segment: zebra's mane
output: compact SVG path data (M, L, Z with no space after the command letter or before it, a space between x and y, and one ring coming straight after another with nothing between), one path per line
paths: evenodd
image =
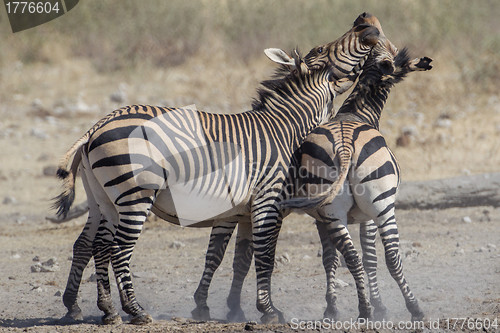
M394 59L394 65L396 69L393 75L391 75L395 78L389 80L393 85L396 83L400 82L408 74L409 70L408 68L410 63L410 56L407 47L405 47L400 51L398 53Z
M374 90L389 89L393 87L396 84L402 81L407 75L409 71L410 58L408 49L405 47L397 53L394 59L394 65L395 69L393 73L385 75L379 76L379 74L375 75L376 79L368 73L369 69L365 75L368 75L366 82L363 82L363 73L358 81L359 89L354 88L353 94L356 90L363 95L368 94ZM365 65L370 66L366 62Z
M257 92L258 97L253 99L252 106L252 110L263 110L266 102L274 96L278 95L283 96L288 90L290 83L295 84L301 83L307 74L301 71L301 63L303 62L303 58L297 48L292 52L295 63L295 68L291 70L288 65L280 65L275 71L271 79L265 80L261 82Z
M407 75L410 70L409 68L410 60L408 49L405 47L397 53L397 54L394 58L394 64L395 70L392 74L382 75L379 73L375 74L374 72L370 73L370 68L366 69L365 67L369 67L373 66L373 63L366 62L364 66L363 72L359 78L358 82L351 93L347 98L339 109L336 115L347 113L351 113L353 109L357 108L357 101L366 99L371 93L378 93L381 91L385 91L388 93L391 88L396 84L402 81Z

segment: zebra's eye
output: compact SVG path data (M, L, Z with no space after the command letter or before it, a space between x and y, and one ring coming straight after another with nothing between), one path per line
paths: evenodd
M317 51L318 53L322 53L323 51L323 47L318 47Z

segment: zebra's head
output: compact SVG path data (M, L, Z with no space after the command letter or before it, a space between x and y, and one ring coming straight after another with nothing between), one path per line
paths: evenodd
M401 81L409 72L416 71L424 71L429 70L433 67L429 64L433 60L427 57L412 59L411 60L407 48L403 48L400 52L387 38L382 37L372 51L363 68L363 72L360 76L360 83L366 86L367 89L372 89L376 86L380 88L389 87Z
M286 71L292 74L301 75L310 73L316 71L322 71L326 68L331 71L330 77L334 83L335 96L341 94L350 88L356 79L362 66L373 46L377 44L380 34L379 30L375 24L378 20L374 17L367 20L367 23L363 23L363 20L358 17L354 26L341 37L333 42L315 47L303 58L299 54L297 50L293 51L292 55L288 55L284 50L272 48L264 51L271 60L282 65L284 70L280 74ZM380 22L376 24L380 27Z
M332 70L336 78L336 93L341 94L350 88L354 83L359 75L368 56L373 46L383 39L387 46L397 53L397 49L385 36L382 27L378 19L370 13L364 12L356 18L351 29L339 39L333 42L313 48L304 58L304 65L311 70L317 70L329 66Z

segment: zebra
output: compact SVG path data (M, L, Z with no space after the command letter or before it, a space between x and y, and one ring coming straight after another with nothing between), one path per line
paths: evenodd
M413 320L422 320L424 315L403 274L402 262L399 251L399 238L394 211L395 196L400 182L398 161L388 147L384 138L379 131L379 120L391 87L402 80L409 72L431 70L431 59L427 57L411 60L406 48L395 54L395 48L385 47L382 37L364 66L357 85L331 121L313 130L307 137L301 147L301 164L304 176L300 179L303 197L290 198L281 203L283 209L300 208L316 219L316 223L324 249L323 260L328 282L326 315L336 316L337 310L335 304L336 299L333 278L339 263L335 248L331 247L332 242L343 255L347 265L355 279L358 292L360 317L371 317L371 307L364 294L364 275L365 269L368 276L375 317L385 317L386 309L378 292L376 274L377 260L375 246L375 237L378 228L384 247L386 263L390 273L399 286ZM358 256L346 227L348 223L361 223L360 236L363 253L362 261ZM327 193L320 192L326 185L328 189ZM387 59L377 63L376 58Z
M270 281L273 266L275 245L273 237L280 215L277 209L281 190L292 155L309 132L327 118L337 89L343 91L354 69L368 54L378 40L378 29L370 25L357 25L322 52L334 51L337 57L332 66L304 73L299 53L294 54L294 63L287 65L292 74L262 82L258 98L253 104L253 110L233 115L211 114L196 110L135 105L118 109L102 119L71 147L59 164L58 175L64 182L63 191L56 200L59 215L64 216L73 202L75 193L74 182L77 169L81 172L90 210L87 223L73 247L74 257L63 300L70 318L78 318L81 314L76 298L82 272L92 255L95 260L98 290L98 306L104 313L103 322L113 322L118 315L112 304L107 269L111 261L117 283L123 310L132 317L131 324L143 324L151 322L152 318L138 303L134 293L129 264L133 250L149 210L173 223L183 223L175 212L170 181L183 183L191 179L201 179L194 182L209 197L230 199L232 206L207 224L233 216L250 209L252 234L257 278L257 308L263 315L261 321L284 320L282 313L271 304ZM215 191L209 187L226 183L237 186L218 186ZM66 169L73 154L71 168Z

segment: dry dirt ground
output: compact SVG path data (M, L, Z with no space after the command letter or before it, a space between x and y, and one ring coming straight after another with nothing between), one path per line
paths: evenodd
M90 278L94 268L90 265L85 272L80 294L80 303L84 313L84 323L77 325L57 326L57 320L66 313L61 299L69 269L73 243L82 229L85 217L60 225L45 221L44 217L50 214L50 198L58 194L60 184L53 176L58 159L94 122L120 105L138 103L182 106L193 103L210 111L246 110L259 79L268 77L270 70L261 64L250 64L244 70L234 71L225 66L227 59L188 62L180 68L150 71L143 69L139 77L134 73L99 75L83 60L63 60L56 65L38 64L27 66L19 63L3 72L0 95L0 283L0 331L59 332L81 332L242 331L246 328L258 331L291 331L294 318L310 320L320 319L324 310L325 277L318 251L320 247L314 225L309 218L294 214L285 221L277 248L278 263L273 276L273 301L285 313L288 325L263 325L227 324L219 322L199 323L187 320L194 305L193 295L202 271L209 230L181 228L153 219L147 222L134 254L132 265L137 296L141 303L155 319L154 324L139 328L126 324L115 327L100 327L100 313L96 306L96 285ZM406 276L429 321L441 320L441 329L446 328L446 319L464 317L486 321L500 318L500 238L499 234L500 210L490 207L422 211L397 211ZM384 114L383 128L402 165L404 180L421 180L466 174L499 171L500 105L498 96L461 97L462 107L436 99L447 87L436 73L429 72L432 90L415 76L403 83L408 89L394 90ZM215 275L209 298L212 318L226 318L225 300L232 275L231 262L234 246L232 242L222 266ZM380 255L379 276L381 293L393 322L410 320L403 300ZM338 277L350 285L338 289L338 304L342 322L357 316L357 302L353 280L345 268L339 268ZM252 268L243 290L243 307L249 321L258 321L260 316L255 307L255 274ZM408 147L395 147L396 138L404 127L410 125L414 137ZM57 261L53 272L33 272L31 267L53 258ZM121 102L110 101L110 94L122 91ZM77 190L77 203L86 199L80 184ZM419 93L425 94L427 104L423 105ZM351 229L356 240L359 227ZM115 287L115 303L119 306Z
M429 320L469 317L494 319L500 316L500 294L499 290L500 256L498 237L498 223L500 219L500 209L478 207L465 209L449 209L441 211L400 211L398 215L402 241L401 247L406 275ZM93 269L90 265L85 272L79 300L85 316L83 325L53 326L66 313L61 298L70 265L72 244L82 228L83 217L76 221L56 226L39 218L20 223L2 221L1 244L2 252L0 278L1 289L0 312L0 326L2 330L9 330L84 332L132 331L136 328L126 324L113 328L98 326L100 314L96 306L96 285L90 279ZM132 266L138 299L155 319L155 324L141 330L231 331L244 329L245 324L200 323L186 321L194 305L193 295L204 264L204 255L209 233L208 229L191 229L172 226L154 218L148 221L136 249ZM304 216L296 215L290 217L284 224L277 251L277 267L273 276L274 303L284 311L292 326L295 318L310 320L320 319L324 309L325 278L318 253L320 246L313 222ZM214 278L209 298L212 318L225 318L226 311L225 300L232 274L231 261L234 248L232 242L226 259ZM407 321L409 317L398 289L386 269L382 257L379 269L380 289L389 311L389 319L394 322ZM343 322L357 316L357 300L352 279L346 268L339 268L338 277L349 285L338 289L338 304ZM249 320L258 321L260 316L255 307L255 275L252 269L243 289L243 307ZM45 262L55 257L59 268L54 272L32 272L31 268L37 261ZM258 326L254 329L288 331L293 327L285 325L271 326ZM358 235L358 227L351 229L354 235ZM462 221L467 216L471 219L470 223Z

